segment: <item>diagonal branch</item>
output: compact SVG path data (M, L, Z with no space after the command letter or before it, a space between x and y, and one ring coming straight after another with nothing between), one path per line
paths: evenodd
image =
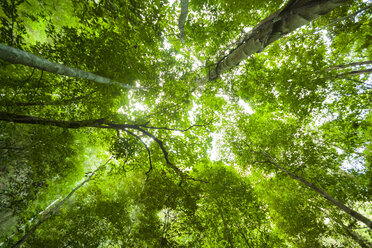
M297 181L302 183L313 190L318 193L330 202L341 210L348 214L352 217L362 222L367 225L371 230L372 228L372 221L358 212L350 208L338 200L334 198L330 195L324 190L318 187L312 183L301 177L289 171L275 162L271 156L262 150L260 150L260 153L266 157L266 162L271 164L286 174L293 179L297 180Z
M90 127L106 129L110 129L127 131L127 129L133 129L139 131L150 138L156 142L162 151L167 164L169 166L178 174L183 178L183 173L178 167L171 163L168 157L168 153L162 141L155 136L151 133L145 130L138 125L130 124L119 124L111 123L102 118L103 119L97 119L78 121L62 121L52 120L31 116L27 116L15 114L4 112L0 112L0 120L4 121L20 123L29 124L37 124L53 126L65 128L74 129L85 127Z
M78 121L66 121L52 120L31 116L27 116L15 114L4 112L0 112L0 121L4 121L11 122L27 124L37 124L50 126L54 126L64 128L74 129L86 127L100 128L105 129L122 130L126 132L140 140L145 146L149 154L150 168L146 174L150 173L152 169L151 153L147 145L143 142L139 136L128 130L129 129L136 130L155 141L158 145L162 152L167 165L173 170L180 176L182 180L191 180L203 182L203 180L199 180L192 178L187 177L187 174L186 174L169 160L169 155L165 147L163 142L150 132L144 129L145 127L139 125L133 124L116 124L108 121L103 118L101 119L97 119ZM167 130L173 130L169 129L163 128ZM190 129L190 128L186 129L185 131Z
M341 64L329 67L327 70L328 71L330 71L336 69L336 70L338 69L342 69L354 66L359 66L368 65L372 64L372 61L361 61L359 62L354 62L346 64Z
M86 179L71 191L62 201L57 204L47 213L23 236L17 243L12 246L12 248L16 248L21 246L36 230L40 225L49 219L52 215L56 213L65 202L70 199L75 192L87 183L92 180L92 179L98 171L102 169L111 161L112 157L110 157L104 164L100 166Z
M366 69L364 70L357 70L351 71L337 75L337 77L342 77L348 75L357 75L370 74L372 73L372 69Z

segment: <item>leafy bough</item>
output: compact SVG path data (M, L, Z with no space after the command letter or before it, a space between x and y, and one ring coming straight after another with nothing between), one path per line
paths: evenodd
M193 125L186 129L175 129L164 127L148 127L148 123L144 124L121 124L110 122L103 118L99 119L86 120L78 121L69 121L53 120L31 116L19 115L6 112L0 112L0 120L3 121L28 124L37 124L41 125L54 126L63 128L74 129L89 127L105 129L110 129L118 131L121 130L133 136L141 142L145 147L148 153L149 157L150 168L146 173L147 176L152 170L152 166L151 155L150 150L144 141L139 136L134 134L131 130L135 130L140 132L145 136L155 141L158 145L162 152L167 165L178 175L179 175L181 179L180 186L184 180L192 180L194 181L207 182L205 181L188 177L184 172L172 163L169 159L168 152L165 147L162 141L153 134L146 129L158 129L164 130L185 132L189 130L194 127L204 127L204 125Z

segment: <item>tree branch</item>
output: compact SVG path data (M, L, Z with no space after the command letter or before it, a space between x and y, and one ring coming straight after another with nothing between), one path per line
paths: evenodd
M336 69L336 70L338 69L342 69L354 66L357 66L368 65L372 64L372 61L361 61L359 62L354 62L346 64L342 64L329 67L327 70L328 71L330 71Z
M143 140L137 135L132 132L128 130L123 129L125 130L124 131L131 135L135 137L143 144L146 149L148 153L149 160L150 166L149 170L145 173L148 178L148 174L152 171L153 167L152 165L151 154L150 150Z
M185 129L176 129L164 127L149 127L145 125L140 125L141 127L151 129L163 130L176 131L185 132L193 128L194 127L205 127L205 125L193 125Z
M372 73L372 69L366 69L364 70L359 70L351 71L337 75L337 77L342 77L348 75L355 75L370 74Z

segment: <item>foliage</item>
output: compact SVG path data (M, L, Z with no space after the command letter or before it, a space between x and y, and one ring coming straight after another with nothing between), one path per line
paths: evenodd
M59 75L0 60L0 247L13 247L44 215L51 214L24 243L22 247L357 247L372 241L372 231L297 179L288 176L290 172L322 189L345 205L371 219L372 164L371 61L371 2L359 0L350 1L280 39L247 59L215 80L199 87L196 82L225 56L233 51L245 35L270 14L301 1L262 1L226 0L190 1L183 43L178 36L179 1L156 0L146 1L97 0L93 1L69 0L60 1L0 0L0 42L60 64L94 73L139 88L134 90ZM76 191L56 212L48 212L82 182L88 179L87 183ZM51 125L56 122L81 123L79 127ZM112 160L101 169L97 170L110 156ZM19 120L9 119L10 114Z

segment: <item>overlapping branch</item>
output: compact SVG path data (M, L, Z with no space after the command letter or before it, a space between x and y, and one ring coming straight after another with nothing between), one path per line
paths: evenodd
M180 129L174 129L163 127L158 128L154 127L147 127L146 125L130 124L119 124L110 122L102 118L101 119L97 119L78 121L71 121L51 120L44 118L14 114L6 112L0 112L0 120L5 121L18 123L31 124L36 124L52 126L73 129L88 127L107 129L120 130L124 131L138 139L145 147L149 155L150 169L146 174L148 174L152 169L151 153L148 147L138 135L134 134L131 130L135 130L150 138L155 141L158 145L162 152L167 165L175 172L180 176L182 180L187 180L202 181L187 177L187 175L170 161L167 150L164 145L162 141L153 134L145 128L151 129L176 130L185 132L195 126L204 126L202 125L194 125L184 130Z

